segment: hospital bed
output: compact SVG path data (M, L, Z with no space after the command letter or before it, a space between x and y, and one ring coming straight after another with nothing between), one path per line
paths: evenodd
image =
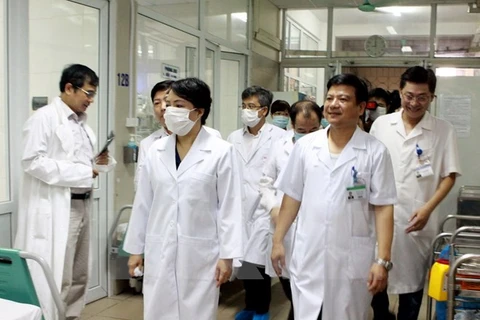
M36 319L41 318L41 308L26 260L32 260L39 264L44 273L55 304L58 309L58 320L65 320L65 308L55 283L53 275L46 261L38 255L33 253L12 249L0 248L0 306L9 306L8 309L4 309L0 310L0 319ZM9 301L28 305L28 306L9 303ZM31 312L26 312L28 308Z

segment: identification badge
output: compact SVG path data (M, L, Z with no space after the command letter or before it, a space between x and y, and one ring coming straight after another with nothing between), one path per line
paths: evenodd
M347 200L352 201L352 200L365 199L366 197L366 186L363 184L359 185L357 185L349 187L347 187L346 192Z
M422 162L419 166L415 168L415 174L417 179L421 179L426 177L433 176L434 172L433 173L433 169L429 161L427 159L426 161L422 161Z

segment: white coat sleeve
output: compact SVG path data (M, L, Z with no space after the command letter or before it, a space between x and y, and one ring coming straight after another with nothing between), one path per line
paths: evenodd
M135 192L138 188L138 184L140 172L144 164L145 159L148 149L146 139L148 138L144 138L140 143L138 157L137 162L137 166L134 179L134 186Z
M242 203L242 188L241 175L238 168L239 164L236 158L236 152L231 144L227 152L223 155L219 162L217 170L217 194L218 198L217 217L217 231L219 239L220 259L239 259L243 257L243 226Z
M276 166L277 158L276 154L275 145L272 149L263 170L263 175L260 179L259 186L259 190L261 195L260 206L269 212L275 207L277 203L276 196L276 189L273 185L277 178Z
M70 160L61 160L48 157L48 150L52 142L56 137L54 132L50 126L50 122L46 113L33 114L27 121L23 130L23 142L24 148L21 162L23 170L28 174L42 181L47 184L63 187L92 188L93 182L93 170L92 166L76 163Z
M282 170L278 178L278 180L275 184L279 190L294 199L298 201L302 201L303 192L305 180L305 159L302 144L303 141L299 140L295 145L287 163L286 167Z
M380 150L373 155L372 167L370 181L370 191L369 202L373 205L390 205L396 203L396 190L393 167L390 155L386 147L382 144Z
M153 199L153 190L150 178L150 158L147 153L142 170L139 172L138 185L130 218L125 238L123 250L131 254L143 254L145 246L146 234L149 216L152 207Z
M457 177L461 175L461 172L459 156L456 133L454 127L448 123L449 127L448 135L444 145L443 152L441 168L440 173L441 177L444 178L448 176L452 173L456 173Z

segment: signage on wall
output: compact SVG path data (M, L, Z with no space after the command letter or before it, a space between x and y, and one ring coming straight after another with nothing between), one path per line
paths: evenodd
M48 104L48 97L42 96L36 96L32 98L32 110L37 110L42 107Z
M128 87L129 85L129 74L125 73L118 73L117 76L117 85L123 87Z
M162 64L162 74L163 78L170 80L179 80L180 68L178 67L166 64Z

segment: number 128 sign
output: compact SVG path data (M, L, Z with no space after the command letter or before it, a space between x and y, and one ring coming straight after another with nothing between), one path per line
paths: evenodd
M129 74L125 73L118 73L117 76L117 84L118 86L127 87L129 86Z

